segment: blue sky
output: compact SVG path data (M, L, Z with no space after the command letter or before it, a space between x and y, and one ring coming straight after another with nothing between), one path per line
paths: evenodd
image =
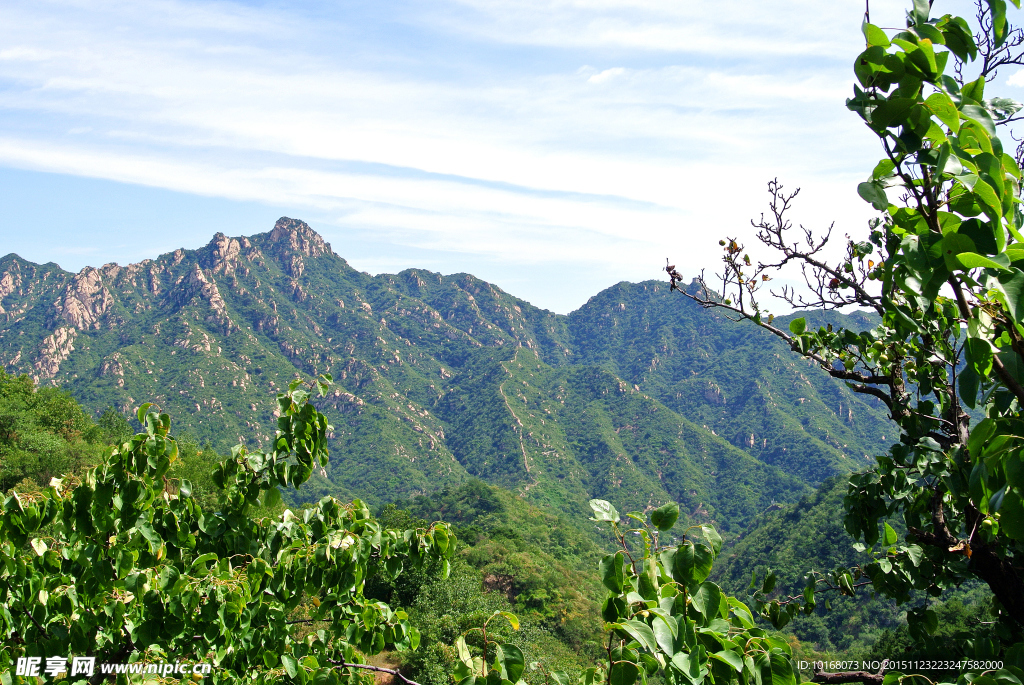
M861 2L798 0L696 2L684 0L446 0L382 2L257 2L5 0L0 6L0 250L73 270L114 261L124 264L180 247L201 247L216 230L235 235L268 231L282 215L306 220L354 267L377 274L416 266L446 273L469 271L539 305L564 313L577 308L600 289L622 280L657 278L667 256L688 276L717 262L719 237L749 235L749 221L765 209L765 183L772 178L803 189L795 218L815 227L835 221L838 235L861 230L870 213L854 189L878 159L872 137L843 106L852 84L851 62L861 48ZM904 3L874 2L874 23L898 26ZM1020 85L1000 91L1021 100Z

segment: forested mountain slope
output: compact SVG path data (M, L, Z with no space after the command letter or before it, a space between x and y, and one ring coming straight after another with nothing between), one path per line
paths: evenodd
M822 572L865 565L875 560L869 552L855 550L853 538L844 529L843 499L848 489L848 478L836 477L826 481L816 491L797 502L776 508L756 518L752 525L731 541L713 570L713 577L728 591L742 597L748 594L752 574L760 580L768 569L773 570L778 580L774 593L778 598L798 594L803 590L806 574L811 571ZM812 650L844 653L849 657L880 659L901 657L919 652L901 652L910 647L910 641L895 639L907 632L904 615L909 608L927 604L940 612L959 612L976 630L978 622L990 620L989 610L992 594L988 587L976 582L957 588L946 588L940 599L949 605L934 604L939 601L921 590L913 592L909 603L901 606L891 599L871 596L869 588L862 588L855 598L832 592L820 594L818 606L810 616L798 615L786 629ZM956 630L964 629L960 621L943 620L941 634L950 638ZM951 658L952 653L947 645L928 658ZM902 521L892 520L892 524L902 539L906 533ZM962 647L963 638L952 643Z
M719 318L655 282L623 284L605 290L568 317L541 310L465 273L449 276L418 270L373 277L352 268L305 223L283 217L271 232L237 239L218 234L203 249L178 251L124 267L112 264L71 274L53 264L35 265L11 254L0 260L0 366L66 388L94 413L112 404L125 412L145 401L156 401L182 427L222 449L241 440L253 448L274 434L274 392L298 374L332 373L338 385L321 408L333 419L332 459L326 478L317 477L303 490L310 499L327 493L379 503L461 483L474 476L576 517L590 497L607 498L626 510L677 499L688 516L716 522L724 531L736 530L775 501L794 501L827 476L854 468L886 443L884 414L801 361L763 331Z
M659 399L690 420L708 428L760 460L777 466L813 485L836 473L853 470L896 437L892 426L874 399L854 394L796 356L770 334L748 322L735 322L715 310L704 311L693 302L665 292L652 283L622 283L595 296L585 306L569 315L575 364L600 364ZM855 314L857 320L847 325L871 327L868 318Z

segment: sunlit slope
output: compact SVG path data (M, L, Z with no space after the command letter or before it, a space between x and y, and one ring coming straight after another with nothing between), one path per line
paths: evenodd
M174 416L175 425L224 450L241 440L252 448L268 442L276 426L274 393L295 377L330 372L337 383L319 405L334 421L331 462L326 477L315 476L302 496L363 497L373 504L433 490L477 476L558 511L579 513L591 497L607 498L626 510L678 499L688 516L733 529L775 501L793 501L826 476L854 468L886 430L881 413L814 369L795 360L784 346L755 329L716 317L655 282L609 288L569 317L538 309L469 274L446 276L421 270L372 277L353 269L304 223L282 218L271 232L236 239L217 234L203 249L177 251L125 267L110 265L71 274L52 264L40 266L10 255L0 260L0 362L9 371L67 387L93 412L112 404L127 413L143 401L154 401Z
M856 394L792 353L781 341L751 323L732 321L715 310L706 310L656 281L638 284L621 283L598 294L583 307L569 315L575 364L598 364L645 391L695 423L709 429L762 462L774 465L814 485L833 474L863 467L896 436L879 402Z

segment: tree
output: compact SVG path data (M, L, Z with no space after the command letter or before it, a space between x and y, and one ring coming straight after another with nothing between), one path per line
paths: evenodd
M16 485L23 489L37 489L49 482L50 478L71 471L81 471L97 463L105 443L101 431L89 418L70 394L58 388L37 388L28 376L12 377L0 370L0 493Z
M91 673L74 673L71 660L62 664L72 682L99 682L108 677L102 664L128 664L130 673L168 674L159 663L210 664L212 682L357 683L369 670L383 670L364 664L362 656L390 647L399 650L415 648L419 637L403 612L363 596L363 586L372 571L395 577L406 567L437 559L445 573L456 542L446 523L402 531L383 528L359 500L346 505L328 496L299 514L286 510L277 518L255 516L259 508L280 502L279 488L298 487L327 462L328 421L309 401L309 392L296 381L278 397L278 430L270 452L247 452L241 445L215 467L214 480L222 490L217 509L204 511L193 498L189 480L170 481L166 475L178 458L177 444L170 432L170 418L143 405L137 414L144 431L110 450L104 461L81 478L54 479L44 492L8 496L0 512L0 683L31 682L21 675L42 675L51 658L85 657L95 659ZM318 388L325 393L330 377L320 377Z
M871 471L852 476L845 502L847 531L873 549L875 561L844 575L808 576L809 593L785 600L759 594L759 608L777 627L814 602L814 591L832 588L851 595L858 584L870 584L875 591L905 602L916 589L935 595L972 577L989 585L997 601L997 641L980 638L964 648L979 657L1003 652L1018 659L1024 626L1024 320L1024 216L1020 208L1021 166L997 135L997 127L1015 120L1021 104L984 93L1000 66L1020 63L1024 33L1009 26L1004 0L979 0L975 36L966 20L947 14L933 18L928 0L915 0L903 30L887 32L864 19L865 50L856 58L854 96L846 102L881 143L883 156L857 192L879 212L862 239L848 239L842 257L828 258L831 227L820 236L805 228L797 238L787 215L796 196L774 181L769 184L770 212L754 224L758 240L773 256L755 263L737 239L722 239L724 269L717 294L701 275L695 288L686 290L675 267L667 266L672 286L706 307L722 308L775 334L832 376L885 405L901 436ZM773 293L797 309L867 308L877 316L875 327L859 331L828 325L812 330L805 318L795 318L784 331L764 308L760 296L773 276L785 268L800 268L808 293L785 287ZM935 629L935 615L924 607L908 615L911 634L922 641ZM885 519L902 516L909 532L902 544Z
M696 525L686 528L678 545L662 544L671 534L680 514L678 503L669 503L647 512L629 512L624 519L607 500L590 500L595 522L609 524L619 550L602 558L598 569L607 593L602 609L607 640L603 662L584 671L579 685L632 685L659 674L674 685L700 685L706 682L728 685L761 684L796 685L798 673L789 643L754 626L753 615L744 603L727 595L708 578L723 543L714 527ZM518 630L518 623L513 615L498 610L481 625L456 640L458 661L453 673L458 685L513 684L526 672L526 657L516 646L489 639L487 629L490 621L503 615ZM542 676L545 684L568 685L569 679L565 673L549 670L545 663L533 662L528 667ZM472 645L466 639L472 634L475 639Z

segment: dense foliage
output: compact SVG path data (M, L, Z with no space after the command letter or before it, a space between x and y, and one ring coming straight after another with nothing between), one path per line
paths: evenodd
M52 477L58 477L67 472L78 471L98 461L104 444L121 435L118 427L107 421L97 426L68 392L57 388L38 389L28 376L12 377L0 370L0 493L19 483L24 483L26 487L45 486Z
M241 440L252 450L273 438L275 393L298 374L331 373L338 384L320 404L336 426L329 439L334 459L299 491L282 493L293 507L325 497L359 498L373 507L477 478L520 494L542 507L577 519L591 497L603 497L625 511L668 500L680 502L685 520L714 524L726 538L773 502L793 502L826 477L862 467L892 433L876 400L863 398L787 354L786 346L755 326L737 327L723 317L709 317L694 303L671 296L662 283L621 284L607 289L567 317L543 311L467 274L444 276L419 269L373 277L350 268L307 224L283 218L271 232L240 239L218 235L205 247L166 254L139 264L66 273L52 265L33 265L12 255L0 259L1 305L7 313L0 323L0 365L69 390L95 416L110 406L129 413L142 401L154 401L174 416L176 429L223 453Z
M599 606L602 590L595 571L601 550L593 536L563 515L552 515L500 489L472 479L462 486L419 497L408 503L410 511L423 520L443 520L453 527L460 541L459 555L471 567L479 571L486 587L506 596L521 619L528 618L552 631L575 650L587 652L600 631Z
M0 520L1 661L75 651L101 661L210 660L216 681L352 682L373 669L364 659L379 652L424 683L568 682L630 684L652 678L678 683L796 684L793 644L754 625L757 616L827 649L856 621L873 623L858 638L879 637L871 653L932 655L954 640L963 656L1003 658L1009 669L967 680L1023 681L1024 583L1017 565L1024 550L1024 424L1024 216L1020 211L1020 166L994 133L1020 106L985 94L986 79L1009 60L1005 3L982 3L979 35L950 14L934 18L921 0L897 33L864 23L867 47L854 68L860 84L848 104L881 140L886 155L858 191L883 214L835 265L827 262L825 239L806 233L806 248L788 238L791 196L773 182L771 217L759 223L761 241L782 256L756 265L735 240L726 239L722 296L701 283L681 287L702 306L730 310L748 323L692 316L697 306L651 284L610 288L568 318L537 310L474 278L413 271L373 278L352 270L305 224L283 219L271 234L236 241L219 235L205 250L73 275L8 257L1 262L10 314L0 335L3 362L67 383L96 410L147 395L185 411L194 438L172 440L167 415L140 409L135 437L115 408L94 425L65 392L35 388L28 378L0 377L0 487L10 489ZM838 492L827 488L801 507L782 509L727 550L744 558L723 572L723 586L755 570L754 613L710 575L724 541L777 501L792 502L832 475L872 465L849 482L843 527L867 544L847 550L831 519ZM793 263L804 265L811 299L783 292L797 308L867 307L869 313L773 319L756 298L771 272ZM331 427L295 383L272 404L255 388L326 368L342 382L324 398L341 416ZM601 557L588 530L570 530L582 503L593 497L595 520L610 526L620 550ZM988 587L996 599L963 604L948 588ZM222 446L238 438L270 447L265 453L238 446L226 460L201 439ZM858 608L857 588L869 585L890 601ZM365 492L374 506L400 497L375 520L361 500L337 501ZM819 565L796 570L823 534L833 546L814 550ZM787 346L819 365L823 375L786 356ZM867 456L894 437L900 442L874 464ZM836 613L824 614L822 592L837 594ZM70 306L70 293L103 294ZM326 470L328 440L341 456ZM980 74L963 75L980 56Z
M454 537L445 523L402 531L382 528L358 500L346 505L327 497L298 515L287 510L277 518L254 516L258 506L272 506L281 499L278 488L297 487L327 463L326 436L331 426L308 400L310 394L296 383L278 397L280 417L272 451L248 452L241 446L217 466L213 478L221 491L216 510L203 510L191 496L191 483L184 478L174 484L165 477L179 456L168 416L141 407L137 416L145 431L116 447L82 478L54 479L45 491L29 494L13 493L5 499L0 517L0 663L5 684L21 678L11 674L18 659L78 655L95 658L97 673L69 674L69 682L99 681L101 663L210 662L212 682L355 682L366 669L362 656L387 648L415 649L420 637L405 613L363 596L363 585L372 573L398 576L404 568L439 559L444 576L454 549ZM300 606L308 618L290 620Z
M720 611L702 603L717 586L705 580L722 541L710 527L697 528L701 539L662 547L659 536L673 538L680 507L672 504L652 512L653 527L632 512L649 544L632 550L612 504L595 500L596 521L610 522L622 551L601 560L605 587L615 589L599 610L600 582L592 572L600 556L592 537L480 480L403 503L419 515L455 520L456 528L428 522L390 504L375 521L359 501L344 506L330 497L296 514L281 508L278 487L298 486L326 462L325 438L330 428L297 383L279 397L281 417L275 451L265 454L238 448L224 461L191 439L172 439L168 415L139 409L142 433L130 438L124 418L108 412L96 427L79 411L84 429L126 439L86 471L12 493L5 499L1 527L5 657L12 666L21 658L83 655L103 663L211 662L213 682L245 680L298 682L352 679L372 668L364 658L385 648L407 653L388 663L424 683L448 683L452 672L472 679L474 669L529 682L597 681L607 676L617 683L663 671L664 678L684 682L735 661L715 645L735 648L742 625L745 648L754 660L734 671L786 679L794 674L786 644L752 628L749 611L733 599ZM110 677L98 672L69 677L72 682ZM650 570L657 567L657 602L651 597ZM697 556L696 566L675 562L675 554ZM609 644L602 648L601 612L607 620ZM624 558L632 553L640 560L641 575ZM653 615L672 621L670 629L650 622ZM21 680L8 669L2 675L5 683ZM670 644L665 629L681 636Z
M865 20L866 50L857 58L855 95L847 103L880 141L885 155L858 190L882 215L871 222L864 240L851 239L840 262L830 264L825 249L829 238L804 230L804 243L792 241L787 217L794 195L771 183L771 214L756 224L759 240L777 254L756 264L734 239L725 239L721 298L706 288L695 296L703 305L730 310L772 332L854 390L882 400L900 431L899 440L872 470L852 477L845 501L845 528L871 548L872 560L851 572L807 575L805 593L786 599L758 593L758 605L775 625L784 625L800 612L813 612L821 584L851 596L858 578L878 592L904 603L915 589L936 595L971 578L984 582L996 597L997 626L963 645L971 655L982 659L1005 653L1007 662L1018 666L1024 622L1024 583L1017 567L1024 552L1024 492L1020 406L1024 399L1024 243L1019 161L1005 152L995 127L1010 120L1022 106L1006 99L985 97L986 83L1000 66L1020 61L1021 34L1010 30L1003 0L980 3L977 37L964 19L948 15L931 17L931 2L915 2L904 29L891 34ZM801 266L811 295L781 292L793 306L815 308L865 307L877 314L877 325L861 329L828 325L813 331L803 318L790 321L787 331L777 327L757 298L762 285L788 263ZM938 627L936 610L922 606L908 612L909 635L925 643ZM902 518L907 532L904 543L886 518ZM972 77L963 76L977 58L980 68ZM983 416L974 424L968 411L977 408ZM898 188L899 202L892 201L888 188ZM1020 676L1001 672L995 677L1015 679ZM680 278L670 265L673 287Z
M878 656L895 658L929 653L926 646L911 643L904 615L908 608L930 607L940 618L935 637L940 646L936 649L947 655L964 656L965 639L949 641L952 636L991 622L992 596L986 585L970 580L958 588L947 589L939 600L922 591L911 592L909 603L898 604L894 599L882 596L850 596L833 592L824 597L810 614L796 614L784 630L800 640L794 647L803 661L813 661L815 656L853 660L877 661ZM798 503L779 507L767 513L722 550L722 563L717 564L712 578L728 592L745 595L750 591L751 578L762 578L770 571L777 579L777 594L803 587L808 571L823 573L837 569L855 568L873 562L873 556L856 548L843 526L844 512L843 501L848 489L848 477L836 477ZM891 524L898 534L905 534L905 528L898 519ZM955 621L944 620L956 610L964 615Z
M675 684L725 683L793 685L800 680L789 643L754 626L753 613L744 603L724 593L718 585L708 579L723 540L711 526L688 526L679 545L663 544L662 537L672 530L679 516L679 505L672 502L645 513L631 512L626 515L626 526L621 525L619 512L607 501L591 500L595 520L608 523L620 550L601 559L599 570L608 593L601 609L608 635L604 662L586 673L582 682L606 682L617 685L628 685L659 673ZM634 544L626 538L635 534L641 539Z
M562 516L551 515L498 488L473 479L464 485L404 502L386 505L377 515L382 524L397 528L421 526L428 520L446 520L459 538L449 579L441 579L432 566L366 585L366 595L386 601L393 606L409 607L410 621L422 632L421 649L401 655L402 673L425 685L445 685L457 659L456 639L479 625L496 610L516 613L522 628L515 632L505 623L492 624L491 631L554 669L573 674L582 672L599 654L601 638L600 602L603 591L595 570L601 553L590 535ZM471 646L477 636L468 637Z

